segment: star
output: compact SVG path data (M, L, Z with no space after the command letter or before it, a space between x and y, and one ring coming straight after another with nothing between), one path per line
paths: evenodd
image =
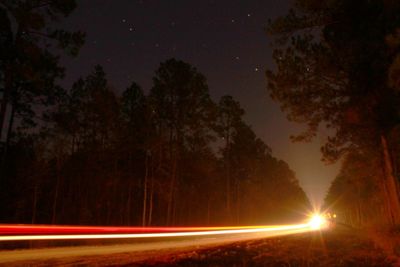
M241 58L238 56L236 56L235 59L238 60Z
M250 17L252 15L249 13L248 12L247 17Z
M259 68L257 67L255 67L254 71L257 72L259 71Z
M231 22L234 23L235 21L236 20L232 19Z
M126 19L122 19L122 22L125 23L126 21Z
M130 27L129 30L130 31L132 32L134 30L133 27Z

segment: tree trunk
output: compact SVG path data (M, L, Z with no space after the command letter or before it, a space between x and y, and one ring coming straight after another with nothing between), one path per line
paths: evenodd
M231 215L232 217L231 210L231 171L230 152L230 137L229 132L226 137L226 146L227 150L226 169L226 208L228 219L229 220L231 220Z
M210 217L211 213L210 209L211 207L210 201L210 197L209 195L207 202L207 225L210 225L210 218L211 216Z
M394 150L392 146L394 146L389 142L388 146L392 147L392 148L392 149L387 150L389 151L389 158L391 159L392 167L392 171L394 178L395 176L396 188L397 192L400 192L399 182L398 179L399 179L398 172L398 160L397 155L395 150Z
M11 113L7 132L6 139L2 156L0 164L0 177L2 177L3 171L4 170L5 172L5 167L7 156L10 139L12 133L12 129L14 121L15 113L15 109L11 104ZM1 138L1 134L0 136Z
M57 207L58 201L59 190L61 177L60 172L60 161L59 157L57 157L56 164L57 165L56 168L57 174L56 179L56 185L54 198L53 202L52 217L52 224L55 224L56 222Z
M8 65L5 69L4 74L4 89L1 103L0 114L0 138L2 137L3 133L5 121L6 112L7 110L7 106L9 102L9 96L11 91L12 85L12 71L11 71L9 66Z
M387 185L385 181L384 180L381 184L381 188L383 203L383 219L382 223L387 223L391 224L392 222L391 215L390 217L391 212L391 208L389 195L388 192ZM383 175L385 175L384 169L383 171ZM383 165L382 168L383 170Z
M56 161L56 166L57 176L56 187L54 191L53 209L53 213L51 219L51 223L54 224L56 223L57 217L57 213L58 197L60 189L61 179L61 162L60 155L58 155Z
M14 105L10 105L11 111L10 116L9 123L6 136L6 144L5 146L6 150L4 151L7 151L7 149L9 146L11 136L13 128L14 121L15 115L15 109Z
M226 208L228 217L230 220L231 214L231 185L230 168L230 163L228 163L227 166L226 187Z
M235 218L236 224L238 224L239 226L240 220L240 196L239 192L240 188L238 179L235 183L235 191L236 207L236 214Z
M381 135L381 141L383 157L384 169L384 173L385 177L384 182L386 186L388 200L390 204L390 216L391 224L395 225L400 223L400 206L396 177L394 176L393 169L392 160L391 160L389 151L386 137L383 135Z
M151 176L150 193L149 207L148 216L148 220L147 225L149 225L149 227L152 223L153 203L154 191L154 159L152 156L151 165Z
M126 211L127 215L126 219L127 225L130 225L131 223L131 207L132 191L132 183L130 180L128 188L128 194L126 206L127 206Z
M177 162L176 155L174 155L173 163L172 172L169 188L168 204L167 211L167 225L170 225L172 222L173 213L174 205L173 201L174 203L175 196L174 198L175 192L176 176Z
M179 220L177 220L178 201L177 200L178 197L176 193L176 190L174 190L174 193L173 204L171 225L176 225L178 221L179 224Z
M33 200L32 209L32 215L31 222L33 225L36 221L36 214L37 206L38 190L38 185L35 185L34 190Z
M146 225L147 211L147 194L148 188L147 190L148 178L148 172L149 172L148 168L149 168L148 164L148 160L149 156L148 157L148 153L146 150L145 163L145 174L143 186L143 201L142 220L142 226L144 226Z

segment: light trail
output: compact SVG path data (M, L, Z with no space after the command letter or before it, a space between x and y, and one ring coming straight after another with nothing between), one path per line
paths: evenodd
M107 257L112 255L125 254L130 264L144 260L172 254L200 250L200 249L216 247L237 242L277 237L312 232L316 230L309 227L297 228L292 225L284 229L293 228L295 229L257 232L250 232L239 234L222 234L218 236L208 235L199 236L177 237L153 238L148 239L144 243L142 239L132 239L132 242L127 243L99 244L90 246L84 245L80 246L39 248L32 248L20 250L0 251L0 264L19 263L21 267L25 263L34 264L49 260L56 264L59 259L61 265L73 265L77 263L77 257L85 265L95 265L106 258L99 259L89 258L94 256ZM87 262L81 257L89 257ZM115 256L119 259L121 257ZM116 263L112 260L113 264Z
M152 227L148 228L132 227L98 227L50 226L43 225L39 226L4 225L0 227L0 241L16 241L39 240L57 240L90 239L127 239L150 238L183 237L209 236L247 234L252 234L272 232L288 231L292 230L302 232L314 231L320 229L315 224L312 220L310 223L306 223L289 225L261 226L218 227Z
M83 226L15 225L0 225L0 241L6 242L44 240L68 240L113 239L117 240L126 239L133 240L128 244L124 243L108 244L98 244L94 246L82 246L40 248L5 251L0 251L0 264L16 263L49 260L76 263L74 258L92 256L101 256L124 253L129 253L129 263L155 257L160 255L180 252L197 250L201 248L210 248L237 242L314 232L326 227L311 217L309 221L298 224L257 226L202 227L115 227ZM88 265L94 262L89 261Z
M108 234L117 233L121 234L132 233L151 233L174 232L186 232L201 231L224 230L247 229L262 228L277 227L273 225L271 226L235 226L213 227L132 227L106 226L78 226L56 225L31 225L9 224L0 224L0 235L24 235L22 234L31 235L60 234Z

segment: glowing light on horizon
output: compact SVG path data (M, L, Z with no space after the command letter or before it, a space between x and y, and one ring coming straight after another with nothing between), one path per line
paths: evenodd
M326 226L327 221L326 220L322 215L318 214L313 214L309 222L309 226L313 229L320 229L325 226Z

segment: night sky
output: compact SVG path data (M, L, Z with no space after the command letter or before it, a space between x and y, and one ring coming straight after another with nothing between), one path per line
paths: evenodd
M111 84L119 94L133 81L138 82L147 93L152 85L152 77L161 62L173 57L190 63L206 76L212 97L217 101L221 95L229 94L239 101L246 112L245 120L252 126L257 135L263 139L272 149L273 155L286 161L295 172L302 186L312 201L320 202L338 170L338 166L325 166L320 160L319 148L326 137L326 132L321 132L320 136L311 144L294 144L290 142L289 135L298 133L303 126L288 122L276 103L269 98L266 88L265 68L273 68L272 53L267 35L264 30L267 20L285 14L290 6L290 0L122 0L116 1L106 0L79 0L77 9L62 25L68 29L87 32L86 43L76 59L62 58L62 62L67 68L67 76L62 85L69 87L79 76L85 76L92 71L94 65L99 64L104 67Z

